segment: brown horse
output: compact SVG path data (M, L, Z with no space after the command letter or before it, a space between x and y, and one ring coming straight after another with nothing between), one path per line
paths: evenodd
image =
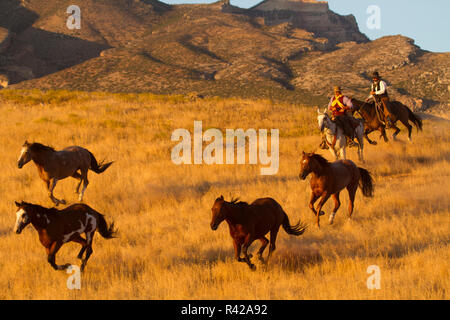
M379 130L386 143L388 141L385 130L385 126L382 119L378 118L383 116L383 112L379 112L380 116L376 112L375 102L364 102L356 99L352 99L354 110L359 112L365 121L365 137L370 144L376 144L376 142L370 140L368 136L372 131ZM400 121L408 130L408 140L411 141L412 126L409 123L410 120L416 127L418 132L422 130L422 120L416 115L406 106L400 102L396 101L391 101L393 119L390 120L395 125L391 128L395 129L393 136L394 141L401 130L396 125L397 121Z
M359 184L364 196L369 197L373 197L373 180L370 173L365 169L358 167L350 160L339 160L331 163L320 155L312 153L307 153L303 152L301 162L301 170L299 175L300 179L305 180L308 175L312 175L310 182L312 192L310 200L309 207L313 212L317 220L317 225L320 229L319 216L324 214L322 208L331 195L335 203L335 206L328 222L332 224L336 213L340 206L339 195L342 189L347 188L349 196L349 219L353 212L355 195ZM314 207L315 202L321 197L316 210Z
M15 202L18 209L16 213L16 222L14 230L18 235L30 222L38 233L40 242L46 249L48 261L55 270L63 270L69 267L71 264L60 265L56 265L55 260L55 255L64 243L73 241L83 245L77 257L83 261L79 270L83 271L92 252L92 243L95 232L97 229L103 238L110 239L115 237L114 222L108 226L102 214L96 211L87 205L83 204L76 204L68 207L62 210L58 210L54 208L45 208L41 206L24 202L19 203ZM80 236L85 233L86 239ZM86 252L84 259L82 258L84 252Z
M56 185L57 181L66 178L70 176L79 180L75 193L79 193L79 200L81 203L85 191L89 183L87 175L89 169L98 174L103 172L113 163L111 162L104 164L102 163L98 164L93 154L88 150L78 146L74 146L68 147L60 151L57 151L51 147L43 145L39 143L29 143L26 141L23 146L18 161L18 168L20 169L27 163L32 160L38 168L39 177L44 181L49 192L50 198L55 205L66 204L65 200L60 200L54 197L53 192ZM81 192L78 191L83 182L83 188Z
M210 226L212 230L216 230L220 224L224 220L228 223L231 236L234 240L235 258L240 262L246 262L252 270L256 269L255 265L251 263L250 258L253 256L248 254L247 250L254 240L259 239L261 242L261 246L257 254L260 261L264 262L262 255L269 242L265 235L270 231L270 240L269 253L266 262L267 264L271 255L275 249L275 242L281 225L288 234L298 236L304 233L307 227L299 222L295 225L291 226L287 215L279 204L274 199L268 198L260 198L249 204L245 202L237 202L237 199L230 202L225 201L223 196L220 197L216 199L212 208L212 218ZM241 247L245 258L241 258Z

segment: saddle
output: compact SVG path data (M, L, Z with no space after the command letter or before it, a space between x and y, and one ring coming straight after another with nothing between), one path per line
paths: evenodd
M352 129L356 129L360 124L360 123L364 121L363 119L358 119L353 117L349 117L350 121L349 121L351 125L354 128Z

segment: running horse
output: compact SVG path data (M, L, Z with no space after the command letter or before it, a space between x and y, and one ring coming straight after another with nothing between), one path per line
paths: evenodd
M77 257L83 261L79 270L83 271L89 258L93 252L92 247L93 238L96 230L103 238L108 239L114 238L116 231L112 222L108 227L103 215L85 204L74 204L62 210L54 208L45 208L41 206L21 201L21 203L15 202L18 209L16 213L16 221L14 229L15 233L20 234L27 225L32 224L38 233L40 242L46 249L48 261L55 270L63 270L68 268L71 264L59 265L55 264L55 258L56 254L63 244L72 241L83 245ZM85 232L86 240L80 235ZM85 255L83 259L83 252Z
M66 204L65 200L54 198L53 191L58 181L71 176L79 180L75 193L79 193L79 200L81 203L85 191L89 183L87 175L89 169L99 174L105 171L113 162L103 163L99 164L92 153L86 149L79 146L72 146L57 152L54 148L38 143L29 143L25 141L18 160L18 168L20 169L27 163L32 160L38 168L39 177L44 181L49 192L50 198L56 206L60 204ZM79 190L82 183L84 184L81 193Z
M365 129L364 136L370 144L376 144L376 142L371 140L368 136L371 132L378 130L386 143L388 141L385 130L386 128L383 116L383 111L377 111L375 102L365 102L352 98L351 100L355 111L361 115L365 121ZM421 119L405 105L398 101L391 101L391 105L393 109L394 118L392 119L394 132L392 138L395 140L400 131L396 124L398 120L408 129L408 140L411 142L412 127L409 122L413 123L418 131L422 131L423 124Z
M355 195L359 185L365 197L373 197L374 188L372 176L366 169L358 167L350 160L339 160L332 163L327 160L319 154L303 152L301 160L301 168L299 178L304 180L311 174L310 184L312 192L309 204L309 207L313 212L316 217L317 225L320 229L319 216L324 214L322 208L328 199L332 197L334 201L335 205L328 222L333 225L335 215L340 206L339 194L345 187L349 195L349 202L348 215L350 220L353 212ZM315 210L314 205L320 197L320 200Z
M252 255L247 252L250 245L257 239L261 241L261 246L257 254L260 261L264 263L262 255L269 242L265 235L270 232L270 243L268 256L265 262L267 264L275 248L275 244L280 225L290 235L298 236L304 233L306 226L299 221L296 225L291 226L287 215L282 208L280 204L271 198L260 198L249 204L245 202L240 202L236 199L229 202L225 201L223 195L215 200L212 209L212 219L210 225L212 230L217 230L218 226L225 220L229 226L229 230L234 242L235 256L236 260L240 262L246 262L251 270L256 270L255 266L251 261ZM244 258L241 258L241 249L243 252Z

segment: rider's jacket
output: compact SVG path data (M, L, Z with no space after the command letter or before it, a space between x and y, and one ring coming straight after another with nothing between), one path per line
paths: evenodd
M341 95L332 97L328 106L329 109L334 117L340 116L345 114L346 111L352 109L353 107L351 100L347 97L341 94Z
M375 92L375 96L380 97L388 97L387 86L385 82L381 80L378 82L373 82L371 86L371 91ZM373 96L368 96L371 97Z

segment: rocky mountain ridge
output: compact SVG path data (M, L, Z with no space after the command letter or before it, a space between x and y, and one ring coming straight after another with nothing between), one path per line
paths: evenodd
M3 0L0 4L0 86L16 88L64 89L93 91L175 93L185 94L194 92L203 95L237 96L279 99L312 104L325 103L333 85L341 85L351 94L362 98L367 95L370 71L377 70L387 79L392 95L418 110L448 104L450 54L426 52L415 45L413 40L402 36L385 37L371 42L359 31L354 16L340 16L330 10L325 2L307 1L267 0L250 9L236 8L226 1L200 5L168 5L155 0L79 0L78 4L82 11L82 26L80 30L69 30L66 26L68 0L55 0L48 2L37 0Z

